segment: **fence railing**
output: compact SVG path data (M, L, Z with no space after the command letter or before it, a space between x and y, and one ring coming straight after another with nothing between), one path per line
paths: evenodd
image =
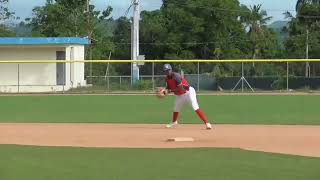
M316 91L320 90L320 77L279 77L275 76L251 77L243 77L239 76L229 77L214 77L210 75L206 74L185 74L184 76L193 87L198 91L222 91L228 92L233 91L237 92L254 91L275 91L279 90L286 91ZM129 90L148 90L153 91L157 87L161 87L165 86L164 76L160 75L144 75L140 76L140 80L136 86L131 86L131 76L88 76L87 79L92 79L93 87L99 87L105 89L106 91Z
M50 92L54 93L61 92L92 92L133 91L153 91L158 87L165 86L165 78L162 68L164 63L171 62L175 72L180 72L197 91L249 92L258 91L318 91L320 88L320 60L214 60L153 60L143 61L144 65L140 66L139 81L133 84L132 65L126 61L116 60L110 61L104 60L83 62L71 61L41 61L8 61L0 62L0 93ZM91 76L83 76L90 74L99 74ZM85 66L89 63L90 66Z

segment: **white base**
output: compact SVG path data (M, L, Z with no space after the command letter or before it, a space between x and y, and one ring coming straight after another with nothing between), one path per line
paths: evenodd
M195 140L191 137L177 137L173 138L168 138L168 140L166 141L173 142L192 142Z

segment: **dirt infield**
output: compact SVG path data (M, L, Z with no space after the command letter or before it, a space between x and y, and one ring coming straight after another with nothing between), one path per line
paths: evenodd
M121 125L109 124L5 124L0 124L0 144L34 145L37 146L61 146L84 147L140 148L181 148L204 147L215 147L238 148L248 150L288 154L315 157L320 157L320 126L300 126L258 125L216 125L213 130L205 130L203 125L179 125L179 127L172 129L167 129L162 125L129 125L125 124ZM191 137L195 139L195 142L167 142L166 139L175 137Z

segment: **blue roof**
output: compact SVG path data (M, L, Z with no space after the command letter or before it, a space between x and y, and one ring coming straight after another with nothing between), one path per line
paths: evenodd
M0 38L0 46L3 45L69 45L73 44L82 45L86 45L90 44L90 42L88 38L70 37L62 37L38 38L20 37L16 37L14 38Z

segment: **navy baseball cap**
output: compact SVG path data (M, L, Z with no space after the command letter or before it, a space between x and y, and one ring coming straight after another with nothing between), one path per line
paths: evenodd
M164 64L164 71L172 70L172 68L170 64Z

